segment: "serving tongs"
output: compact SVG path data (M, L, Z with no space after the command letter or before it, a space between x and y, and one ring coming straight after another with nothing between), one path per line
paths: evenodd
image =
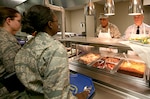
M104 60L100 60L99 63L99 65L101 65L106 62Z
M127 62L127 65L130 66L131 66L131 64L128 59L125 53L123 53L124 56Z

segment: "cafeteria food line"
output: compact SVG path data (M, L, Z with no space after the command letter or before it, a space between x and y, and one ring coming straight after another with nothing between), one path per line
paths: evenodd
M134 75L129 75L132 73L123 73L116 71L118 68L115 71L94 67L89 64L81 63L81 61L79 61L79 58L83 55L78 54L80 55L75 56L75 58L71 58L69 63L69 67L71 71L77 72L92 78L95 86L95 93L93 97L93 99L99 99L96 97L104 97L101 99L108 99L109 96L115 99L150 99L150 90L148 81L145 80L145 76L143 71L143 77L137 76L138 73ZM71 44L88 46L101 47L115 48L119 49L118 53L115 53L114 56L117 54L117 56L122 54L121 58L122 60L123 54L120 53L123 53L125 51L129 50L132 51L132 50L129 46L119 43L119 40L109 40L111 39L104 40L100 40L100 38L95 38L89 37L91 38L85 37L75 37L71 38L63 39L60 41L64 43L64 44L70 42ZM131 57L128 56L129 59L132 59L132 61L145 63L144 62L139 56L135 55L131 55ZM110 52L106 54L101 52L100 55L105 56L110 56ZM80 52L81 54L83 53L78 50L77 52ZM75 48L79 46L74 46ZM89 53L93 52L91 51L91 49ZM119 65L118 67L120 67L120 63ZM87 51L86 54L88 54Z

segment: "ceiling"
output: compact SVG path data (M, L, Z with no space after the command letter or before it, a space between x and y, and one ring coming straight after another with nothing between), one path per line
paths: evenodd
M0 6L5 6L14 8L15 6L20 4L26 1L27 0L1 0L0 2Z
M46 0L1 0L0 5L1 6L5 6L15 8L21 12L26 10L27 9L31 6L36 4L40 4L44 5L44 1ZM61 6L66 10L73 10L82 8L91 0L49 0L49 3L57 6ZM105 0L92 0L92 2L100 4L103 4L107 1ZM130 0L114 0L114 2L128 1Z
M62 6L66 9L64 10L73 10L81 8L82 8L91 0L51 0L52 2L50 3L58 6ZM103 4L107 1L105 0L93 0L91 1L99 4ZM127 1L129 0L114 0L114 2Z
M70 10L75 9L82 7L90 1L88 0L49 0L49 1L51 4L64 7L66 10ZM0 5L1 6L5 6L14 8L15 7L22 4L23 2L25 5L25 6L37 4L43 4L44 0L1 0ZM92 2L96 2L100 4L104 4L105 2L105 0L92 0ZM114 0L114 2L124 1L128 1L126 0ZM26 5L27 2L28 5Z

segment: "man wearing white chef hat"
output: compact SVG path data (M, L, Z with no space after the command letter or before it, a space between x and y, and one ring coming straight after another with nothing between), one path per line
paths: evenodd
M96 33L97 31L97 36L101 38L120 38L121 34L119 31L118 27L115 25L109 22L109 16L107 16L102 13L100 13L99 20L100 20L100 24L97 28Z
M129 26L126 30L125 33L124 38L128 40L134 38L132 39L136 38L139 38L147 36L150 36L150 26L146 24L143 22L144 18L144 15L142 14L138 14L140 15L135 15L133 16L134 22L134 24Z

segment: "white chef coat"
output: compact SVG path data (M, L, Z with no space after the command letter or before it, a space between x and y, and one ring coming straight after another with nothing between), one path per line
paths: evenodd
M138 27L134 24L128 27L125 32L125 39L136 38L148 36L150 36L150 26L144 23L142 23L139 27L140 34L136 34L137 28Z

